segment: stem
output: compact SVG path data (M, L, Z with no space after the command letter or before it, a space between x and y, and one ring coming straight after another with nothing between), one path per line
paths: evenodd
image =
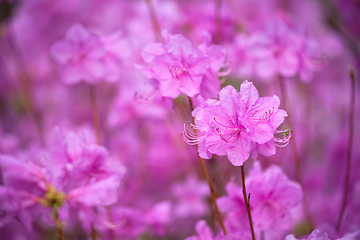
M242 183L243 195L248 216L249 220L250 227L252 236L252 239L255 240L255 234L254 232L252 219L251 214L250 205L248 201L246 190L245 181L245 176L244 167L243 165L239 166L241 167Z
M309 231L313 231L314 230L314 226L312 220L310 216L310 210L306 195L306 191L305 191L301 168L299 155L297 149L296 139L294 134L291 139L290 142L295 168L296 180L299 182L303 189L304 195L303 207L305 216L308 224L309 230ZM280 90L281 92L283 105L285 109L287 109L288 114L287 121L289 128L293 130L293 126L292 124L290 114L291 116L290 110L287 106L288 97L287 94L285 85L284 80L280 75L279 78ZM293 133L295 132L294 130Z
M4 41L8 46L9 53L13 56L14 63L16 67L19 71L18 72L18 78L20 81L21 90L23 97L24 105L26 113L33 119L36 128L38 132L41 144L44 145L44 133L41 114L35 106L31 82L30 80L30 76L28 73L25 60L18 42L15 34L15 30L11 31L11 25L7 30L7 36L4 37Z
M97 233L95 227L94 228L93 224L91 224L91 238L92 240L96 240L97 238Z
M53 218L57 228L57 233L56 235L58 240L64 240L63 236L62 225L59 220L59 216L58 211L57 209L54 209L54 211L52 215L53 215Z
M93 85L89 85L90 91L90 97L92 110L93 118L94 129L97 143L99 145L101 145L100 130L99 112L98 111L96 98L95 93L95 88Z
M348 144L347 153L346 170L344 184L344 191L342 199L341 209L339 217L337 223L336 228L339 233L341 226L341 225L345 211L345 210L347 203L348 193L349 191L351 166L352 148L353 143L354 123L354 118L355 96L355 77L354 72L352 67L350 67L349 72L351 83L351 94L350 98L349 117L349 133Z
M109 222L113 223L112 212L111 213L111 208L110 206L106 206L105 208L106 210L107 220L108 218ZM112 240L116 240L115 233L113 229L109 229L110 239Z
M355 58L357 58L357 56L360 52L360 46L356 39L349 31L344 25L339 12L333 2L334 1L328 0L321 0L321 2L323 6L324 11L330 26L340 33L340 35L348 46Z
M221 43L221 28L222 23L221 12L222 0L214 0L215 2L215 11L214 13L215 17L214 22L215 26L214 39L214 43L219 44Z
M224 235L227 235L227 232L223 221L222 216L219 210L216 200L216 196L214 188L212 184L207 170L204 162L202 158L198 155L201 167L206 179L211 193L212 202L213 202L215 208L215 212L217 216L219 222L223 231ZM189 96L189 102L191 110L191 113L194 109L191 98ZM195 125L195 122L193 118L193 122ZM194 131L196 131L195 129Z
M154 33L156 41L161 42L163 41L163 39L161 35L161 30L156 14L152 1L153 0L145 0L149 11L150 16L154 31Z
M96 137L97 143L99 145L101 145L100 130L99 112L97 107L97 103L95 93L95 88L93 85L89 85L90 91L90 96L92 111L93 117L94 129ZM106 212L107 218L112 224L113 220L112 219L111 208L110 206L106 206ZM114 230L113 229L109 229L110 238L111 240L115 240L116 239ZM94 228L95 234L94 234L92 230L92 236L94 240L94 235L96 239L96 232Z

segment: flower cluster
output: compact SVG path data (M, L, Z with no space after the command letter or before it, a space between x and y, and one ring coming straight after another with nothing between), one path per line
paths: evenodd
M122 0L51 1L47 0L0 0L0 240L38 240L42 239L73 240L159 239L188 240L306 240L322 239L355 240L360 238L360 179L359 98L360 49L359 4L353 0L229 0L225 1L141 0L136 1Z

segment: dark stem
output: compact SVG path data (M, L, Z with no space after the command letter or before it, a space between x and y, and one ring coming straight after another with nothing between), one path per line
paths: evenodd
M97 233L95 227L94 228L93 224L91 224L91 238L92 240L96 240L97 238Z
M293 133L294 133L290 141L291 150L293 157L295 168L296 180L299 182L303 189L304 195L303 207L305 216L308 224L309 230L309 231L313 231L314 230L314 226L311 218L310 215L309 205L307 199L306 193L302 176L302 170L301 170L299 154L297 150L296 138L296 131L294 131L293 126L291 121L291 117L290 108L287 107L288 98L286 88L284 81L284 80L280 75L279 77L280 90L281 92L283 105L286 110L288 113L287 122L290 129L292 129Z
M222 21L221 12L222 0L214 0L215 2L214 20L215 27L214 38L214 43L216 44L220 44L222 40L221 38L222 28Z
M38 131L41 144L44 145L44 133L41 114L35 106L34 101L32 88L30 76L27 70L26 63L20 47L16 37L15 32L11 32L11 26L10 24L7 33L8 37L4 36L4 42L7 43L9 52L13 57L14 62L16 67L19 71L18 72L18 77L20 81L21 91L22 91L25 110L29 116L33 119L35 126Z
M347 203L350 181L351 160L352 154L353 137L354 129L354 119L355 97L355 77L354 72L352 67L351 66L349 72L351 83L351 94L350 98L349 117L349 133L348 144L347 153L346 170L344 184L344 192L342 198L341 208L339 216L337 223L336 228L339 233L340 230L342 221Z
M204 162L202 158L198 155L199 160L200 162L201 168L206 179L211 193L212 202L213 202L215 208L215 212L217 216L219 222L223 231L224 235L227 235L227 232L224 224L223 219L218 207L216 200L216 196L215 191L210 178ZM189 96L189 102L191 110L191 113L194 109L191 98ZM193 122L195 125L195 122L193 118Z
M113 223L112 213L111 211L111 207L109 206L107 206L105 207L106 211L107 218L109 222ZM112 240L116 240L116 238L115 233L113 229L109 229L110 239Z
M340 33L340 35L348 46L355 58L357 58L357 56L360 52L360 46L357 40L356 39L348 30L344 25L339 12L333 2L334 1L328 0L321 0L325 14L330 25L333 28Z
M249 220L250 227L252 236L252 239L255 240L255 235L253 227L252 217L251 214L250 205L248 201L247 193L246 192L245 179L245 175L244 166L243 165L239 166L241 167L242 185L244 201L245 201L245 205L246 207Z
M90 96L92 111L93 117L94 129L96 137L97 144L101 146L100 129L99 112L97 107L97 103L95 93L95 88L93 85L89 84L90 92ZM110 206L106 206L106 212L107 218L112 224L113 220L112 219L111 208ZM114 230L113 229L109 229L110 238L111 240L115 240L116 239ZM96 231L95 233L95 238L96 236ZM93 232L92 235L93 237Z
M96 98L95 93L95 88L93 85L89 84L90 92L90 96L92 111L94 128L96 139L98 145L101 145L100 130L99 112L98 111Z
M260 236L261 240L265 240L265 233L263 229L260 233Z
M57 233L56 235L58 240L64 240L63 236L62 225L60 222L59 217L58 211L59 210L55 209L53 211L53 218L57 228Z
M154 32L155 37L156 41L161 42L163 41L163 39L161 35L161 30L160 25L157 18L155 10L153 4L152 0L145 0L147 5L150 16L151 21L153 26Z

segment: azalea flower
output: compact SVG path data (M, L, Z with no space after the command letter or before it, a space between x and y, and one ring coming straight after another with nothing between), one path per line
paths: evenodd
M260 98L257 90L252 83L246 80L241 85L240 92L237 92L234 87L228 86L222 89L219 94L219 100L210 99L206 101L199 97L201 105L193 110L192 114L195 119L195 125L189 124L196 132L192 132L185 128L183 137L186 142L190 144L199 144L199 155L203 158L210 159L212 154L223 155L227 155L231 163L236 166L242 165L249 158L252 147L252 143L260 144L268 144L274 141L281 141L274 137L277 128L284 120L287 114L284 110L279 109L280 101L277 96L267 97Z

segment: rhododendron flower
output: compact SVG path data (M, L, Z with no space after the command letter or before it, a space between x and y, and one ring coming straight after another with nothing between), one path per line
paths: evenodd
M150 43L143 48L142 55L144 59L149 65L149 67L140 67L149 79L153 78L159 81L159 90L162 96L174 98L183 93L190 97L193 97L201 92L201 86L206 87L205 91L211 91L211 89L220 87L220 83L217 79L216 73L224 63L225 50L222 47L205 44L201 46L202 50L194 47L188 39L181 35L169 35L164 30L163 34L164 44L158 43ZM203 84L204 80L207 83Z
M249 53L255 61L253 63L257 75L265 79L280 75L284 77L293 77L298 74L302 80L307 81L311 80L312 72L320 67L320 60L318 47L315 41L310 39L303 35L296 32L288 27L281 20L274 20L269 22L265 31L253 34L250 39Z
M179 217L197 216L201 216L205 215L208 209L207 205L206 198L210 195L208 186L206 182L200 181L193 176L189 176L184 183L178 183L172 187L172 191L174 196L176 197L177 203L174 207L175 215Z
M303 196L303 192L301 186L297 183L288 179L280 167L273 165L264 171L263 171L259 162L255 162L253 167L249 175L246 180L246 189L251 195L251 210L254 223L258 228L262 230L275 229L279 231L287 230L292 227L292 222L289 210L295 207L301 203Z
M251 197L250 202L251 213L255 229L263 230L265 231L270 229L275 230L281 234L288 230L292 226L292 222L289 211L301 203L303 195L301 187L298 183L291 181L287 177L278 166L271 166L263 172L259 162L255 162L253 167L249 175L246 179L246 188ZM228 196L222 197L217 200L219 205L220 210L226 213L225 223L232 232L236 232L248 230L242 226L248 221L245 205L242 194L242 188L230 182L227 187Z
M240 92L237 92L234 87L228 86L222 89L219 94L219 100L210 99L206 101L199 97L201 104L199 107L195 108L192 114L195 119L195 125L190 126L198 132L192 133L185 129L184 135L184 140L190 144L199 144L199 155L204 158L210 158L212 154L223 155L227 155L231 163L236 166L242 165L249 157L252 146L252 142L259 144L264 144L274 140L274 133L276 129L284 120L287 114L284 110L279 109L280 101L277 96L260 98L257 90L252 83L246 80L241 85Z
M204 220L201 220L197 222L195 228L196 228L197 236L194 236L188 237L184 240L211 240L215 239L211 230L207 224Z
M116 44L117 40L119 43L118 35L113 35L106 37L101 37L88 32L81 24L75 24L68 30L64 39L54 43L51 47L50 52L55 61L62 66L62 80L67 84L74 84L83 81L93 84L97 83L101 80L112 82L116 80L119 74L118 65L119 58L114 51L118 51Z
M14 191L21 207L25 211L31 207L38 206L47 207L59 209L60 218L68 218L69 210L76 206L79 215L93 215L94 207L107 206L115 203L118 199L118 188L121 180L125 173L125 169L121 164L110 157L107 151L104 147L86 142L80 137L71 131L65 136L65 140L50 142L56 144L56 146L51 146L45 156L40 157L47 159L40 163L36 161L23 162L15 158L4 155L0 156L0 165L3 172L2 177L5 187ZM96 222L96 219L92 218L92 222ZM48 162L48 158L52 160Z
M292 234L286 236L285 240L330 240L327 233L325 232L321 233L320 230L316 229L309 235L309 237L305 239L305 238L298 239ZM336 238L335 240L352 240L359 239L360 234L360 230L357 231L352 233L347 234L344 236L340 238Z

